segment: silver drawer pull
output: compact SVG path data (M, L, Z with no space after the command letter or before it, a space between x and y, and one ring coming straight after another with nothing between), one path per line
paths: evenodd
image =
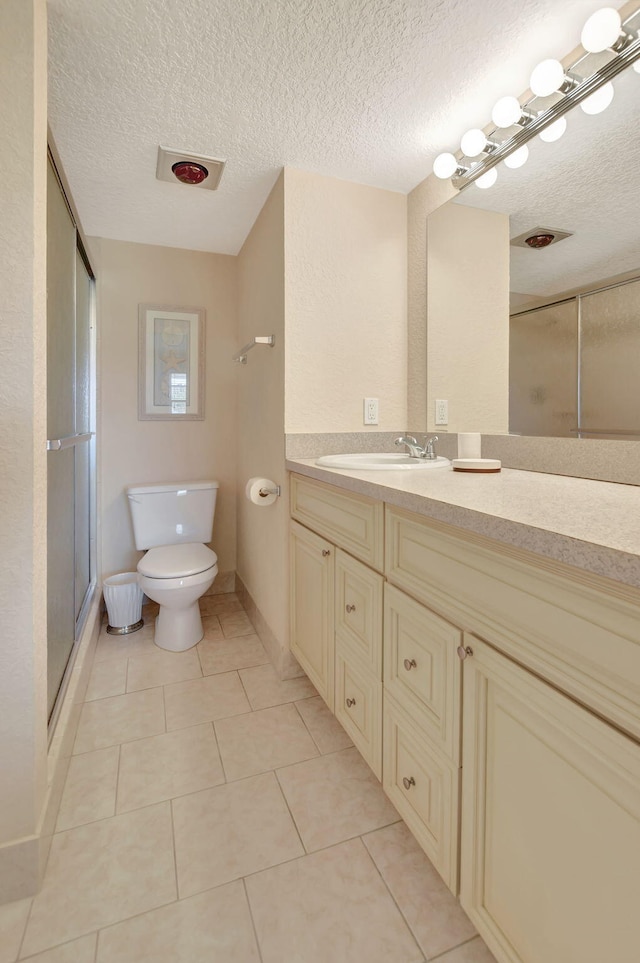
M404 787L407 791L413 786L415 786L415 780L413 776L409 778L405 777L403 779L403 783Z
M330 551L331 550L325 549L323 550L322 551L322 556L325 557L329 556L331 554Z
M355 611L357 607L353 604L347 604L346 607L346 611L347 613L351 613Z
M469 656L473 656L473 649L469 646L464 647L463 645L457 647L457 654L460 660L464 660Z
M347 698L346 701L346 706L349 708L356 705L356 700L353 698Z
M417 664L415 659L405 659L403 665L404 663L404 668L408 671L409 671L413 668L415 668Z

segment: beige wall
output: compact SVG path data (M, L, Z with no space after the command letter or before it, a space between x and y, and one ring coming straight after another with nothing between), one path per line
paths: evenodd
M508 431L509 298L509 217L505 215L448 203L429 216L427 232L427 416L428 431L434 428L435 398L446 399L449 404L449 431L481 431L495 434Z
M5 0L0 6L0 205L0 303L2 335L0 342L0 476L2 480L0 611L2 641L0 659L0 901L33 893L38 873L38 847L36 838L46 787L46 408L46 12L44 0Z
M287 479L284 467L284 416L285 300L284 175L281 175L256 221L238 257L239 305L238 348L256 336L275 335L275 347L255 346L248 355L247 365L237 365L238 429L238 573L267 626L262 634L272 660L279 670L286 671L288 640L288 512ZM253 476L267 477L284 487L282 496L272 506L257 506L246 499L244 491L247 480Z
M285 169L286 340L285 351L285 431L290 432L334 432L403 430L407 421L406 341L406 195L296 170ZM380 425L365 430L363 424L363 397L379 397Z
M217 479L220 483L212 543L221 573L236 570L235 540L236 414L235 384L236 370L230 359L237 347L236 324L236 258L229 256L93 238L90 243L98 278L99 363L100 509L102 524L102 576L125 570L134 570L141 554L135 550L125 491L126 485L167 481ZM206 396L204 420L179 423L138 421L138 305L142 303L202 307L206 310Z

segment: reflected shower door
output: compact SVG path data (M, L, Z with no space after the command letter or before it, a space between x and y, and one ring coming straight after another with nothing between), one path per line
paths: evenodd
M515 315L510 318L509 432L526 435L575 437L578 414L578 314L576 300L570 300Z
M614 437L640 437L640 279L626 283L590 294L581 296L581 433L599 438Z

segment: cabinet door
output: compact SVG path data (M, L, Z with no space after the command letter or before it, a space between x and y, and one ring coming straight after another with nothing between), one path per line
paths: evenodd
M633 963L639 959L640 933L638 898L640 879L640 746L475 637L466 636L466 643L474 652L464 662L461 902L498 960L510 963Z
M290 648L309 678L332 711L334 706L334 548L330 543L296 523L292 521L290 539Z

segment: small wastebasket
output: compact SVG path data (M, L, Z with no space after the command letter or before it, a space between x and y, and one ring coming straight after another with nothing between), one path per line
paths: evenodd
M103 592L108 614L109 623L107 627L107 634L124 635L139 630L144 624L141 614L143 593L138 584L136 572L128 572L111 576L103 581Z

